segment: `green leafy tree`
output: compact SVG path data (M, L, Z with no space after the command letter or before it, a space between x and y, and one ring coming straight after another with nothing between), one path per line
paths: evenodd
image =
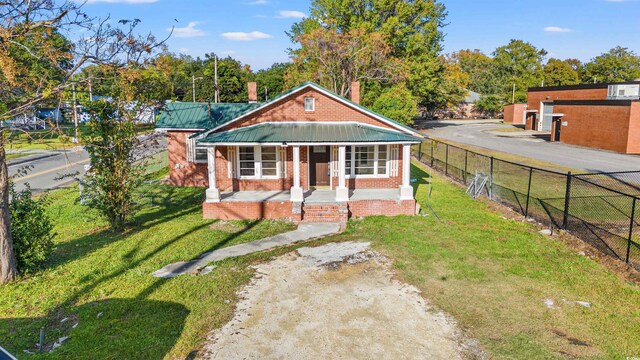
M122 231L137 209L134 193L140 184L144 173L144 163L139 161L136 151L139 147L140 142L136 135L134 121L130 117L133 111L122 103L99 100L90 104L87 109L91 117L82 136L82 140L86 150L89 154L91 167L81 182L83 186L83 196L87 205L97 210L108 222L114 231Z
M453 61L457 62L464 73L468 74L469 80L468 89L483 94L496 94L502 92L503 81L501 81L494 59L486 55L479 50L473 50L465 49L451 54L450 57Z
M11 198L10 210L11 214L11 231L16 255L16 259L18 268L22 274L26 274L34 272L44 264L52 252L54 247L53 242L53 224L45 209L48 203L46 195L40 196L37 200L33 198L31 190L27 188L17 193L12 185L10 188Z
M507 101L512 103L512 93L514 83L515 85L515 102L522 102L526 100L527 92L529 87L539 86L543 78L543 67L542 62L547 53L544 49L538 49L531 44L520 40L511 40L509 44L497 48L493 53L494 59L497 69L497 73L502 82L499 94Z
M276 96L285 90L285 75L292 63L275 63L267 69L259 70L255 75L254 81L256 81L258 89L258 93L266 97L267 99ZM266 89L266 96L260 93Z
M485 95L481 96L479 100L474 104L474 107L488 116L493 117L502 111L504 106L504 103L500 96L495 94Z
M612 49L608 52L596 57L585 65L585 80L588 82L620 82L631 81L640 78L640 58L635 52L619 46Z
M550 58L544 68L543 72L544 86L553 86L574 85L580 83L580 77L578 72L574 69L570 63L558 59Z
M288 75L289 84L305 79L306 74L314 74L323 62L308 61L299 55L306 50L300 42L304 35L323 30L330 30L342 35L351 33L355 30L361 31L372 39L383 39L388 49L385 53L388 62L398 62L393 67L397 71L391 76L362 78L366 91L377 91L375 95L371 96L364 94L364 99L377 97L385 88L404 81L406 86L422 105L430 104L432 97L439 92L444 71L438 56L442 50L443 30L447 13L443 4L434 0L314 0L311 5L310 17L293 25L289 34L293 42L301 45L301 49L291 50L291 54L294 60L301 59ZM347 56L342 62L350 62Z
M413 124L414 120L419 114L417 110L417 101L410 91L403 84L398 84L383 91L376 99L371 108L375 111L394 120L407 125Z

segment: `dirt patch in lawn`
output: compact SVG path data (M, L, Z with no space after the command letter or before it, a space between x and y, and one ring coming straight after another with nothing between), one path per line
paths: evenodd
M280 358L316 359L321 358L427 358L440 359L485 358L484 354L475 341L464 338L451 318L430 306L414 287L395 281L387 259L368 249L368 243L349 242L329 244L312 248L301 248L297 251L283 255L268 263L256 266L256 277L240 294L241 298L234 317L228 324L211 335L204 349L204 357L214 359Z

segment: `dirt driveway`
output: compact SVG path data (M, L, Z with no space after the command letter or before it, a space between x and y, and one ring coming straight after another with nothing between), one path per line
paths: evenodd
M211 335L205 347L204 357L212 359L316 359L321 358L344 359L400 359L455 359L484 356L472 340L464 340L452 319L428 305L415 288L393 279L388 260L368 249L369 243L348 242L329 244L313 248L303 248L256 267L257 272L251 284L244 289L234 317L229 323Z

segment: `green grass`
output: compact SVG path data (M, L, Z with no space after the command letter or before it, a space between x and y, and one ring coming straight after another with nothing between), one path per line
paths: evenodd
M103 221L75 201L77 194L74 188L52 192L50 212L56 222L56 252L45 270L31 277L0 288L0 344L20 356L24 356L23 349L34 349L40 327L46 327L48 344L61 335L71 335L66 343L51 354L32 356L26 358L185 358L199 349L208 333L230 320L237 299L235 293L254 275L250 265L306 244L219 262L212 273L205 276L182 276L168 280L152 278L150 273L171 262L195 258L202 252L259 238L290 229L290 225L273 221L237 222L214 231L208 227L215 222L201 219L202 189L153 185L145 198L147 204L129 232L119 235L108 232ZM467 334L479 340L481 345L494 358L537 358L572 357L621 358L640 355L640 286L626 282L593 261L576 254L561 243L541 236L528 224L503 219L500 214L489 211L487 204L469 199L461 189L435 176L431 200L427 199L428 174L419 167L413 167L411 176L417 178L417 199L423 206L429 202L441 220L428 216L371 217L350 222L346 232L310 244L350 240L371 241L374 248L390 257L399 278L418 287L429 302L452 315ZM591 301L592 308L563 304L562 299ZM559 309L548 310L541 301L547 298L555 299ZM588 345L570 345L573 340L585 341ZM79 325L71 329L77 318Z
M55 220L57 249L47 269L31 277L10 285L0 287L0 343L16 354L23 355L23 349L35 350L40 327L45 327L48 344L64 334L71 336L64 346L48 355L53 358L160 358L164 356L182 358L199 347L210 330L220 326L230 319L236 298L235 291L250 279L252 272L248 267L249 259L222 261L211 275L197 277L183 276L170 280L153 278L150 274L168 263L196 258L204 252L269 236L293 228L289 224L272 221L236 222L237 228L234 232L209 230L212 220L203 220L201 216L202 188L179 188L156 185L146 196L147 205L130 231L122 235L111 233L96 215L76 202L77 188L52 192L50 214ZM77 319L80 323L74 330L69 329ZM59 322L66 317L73 319L63 323Z
M411 177L418 178L417 200L423 205L429 203L442 221L436 221L433 216L421 217L400 216L393 219L374 217L352 223L347 232L333 240L371 240L375 248L391 257L400 277L419 288L430 302L448 313L495 358L530 359L573 357L617 358L622 360L627 356L640 356L640 286L626 282L600 265L572 251L562 243L539 235L536 229L525 223L503 219L501 215L490 211L484 202L472 200L459 188L437 177L432 180L433 192L431 200L427 199L427 172L414 166ZM563 299L592 302L591 309L563 303ZM552 298L560 308L551 310L545 307L542 300ZM570 344L575 339L587 342L586 346Z
M522 132L526 130L521 127L514 126L510 126L508 127L504 127L488 130L486 132L509 132L507 133L516 132Z

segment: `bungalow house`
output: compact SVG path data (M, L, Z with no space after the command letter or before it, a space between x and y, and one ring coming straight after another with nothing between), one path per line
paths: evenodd
M415 214L416 205L410 180L410 146L422 141L422 136L412 129L359 105L359 83L352 83L351 100L346 99L312 82L307 82L264 103L257 103L256 83L248 83L249 103L202 103L168 102L156 125L157 129L167 133L171 184L178 186L206 186L206 199L203 204L204 218L233 219L286 218L295 222L330 221L344 222L351 216Z

